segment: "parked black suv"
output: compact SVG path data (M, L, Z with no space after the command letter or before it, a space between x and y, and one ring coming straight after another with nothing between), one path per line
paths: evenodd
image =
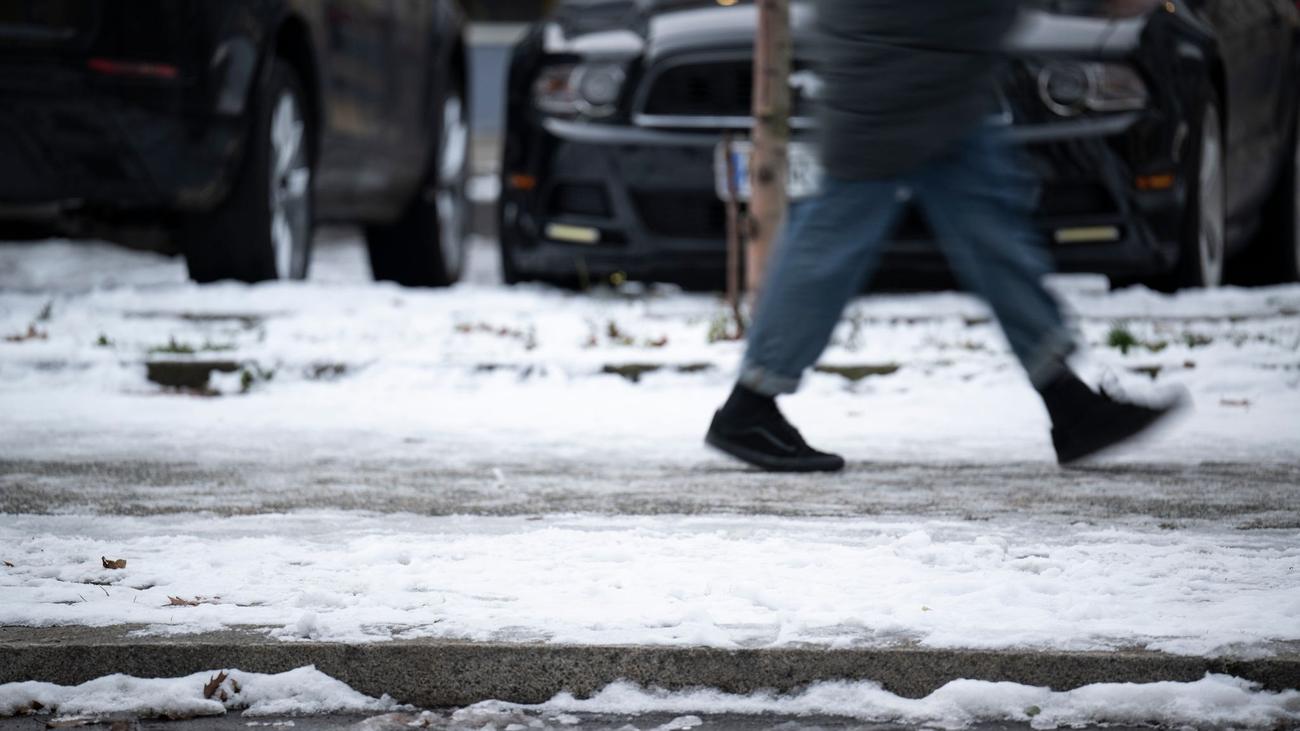
M1293 0L1033 0L1009 42L999 113L987 121L1026 143L1044 187L1037 219L1061 269L1106 273L1119 282L1138 280L1166 288L1219 285L1230 256L1265 280L1293 280L1300 276L1300 154L1296 145L1300 121L1300 14ZM508 280L594 281L611 275L642 279L723 281L725 212L719 196L719 144L725 132L744 136L751 127L750 94L755 5L711 0L567 0L517 45L511 67L500 220L503 263ZM795 50L792 189L807 192L817 158L810 149L818 75L812 64L814 2L792 2ZM947 270L922 217L911 211L904 218L876 281L886 286L907 279L936 279ZM1127 17L1109 16L1119 6Z
M411 285L445 285L457 280L462 265L469 144L462 12L453 0L0 0L0 238L58 235L99 237L183 253L195 280L304 278L309 267L313 226L322 220L364 224L375 276Z

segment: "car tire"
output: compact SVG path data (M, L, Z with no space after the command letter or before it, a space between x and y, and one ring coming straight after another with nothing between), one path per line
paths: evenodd
M409 287L446 287L458 281L464 269L469 222L469 208L467 192L469 174L469 122L464 85L457 73L441 102L437 148L431 156L422 184L397 221L391 224L367 226L365 231L373 277L377 280L394 282Z
M1296 99L1292 128L1287 147L1289 155L1283 166L1273 195L1265 208L1264 223L1251 247L1243 256L1238 268L1242 284L1257 285L1279 284L1300 281L1300 98Z
M202 283L228 279L253 282L276 279L305 279L309 269L313 228L313 162L311 152L316 130L298 74L283 60L273 59L254 96L245 154L226 199L211 213L189 217L181 229L182 245L191 278Z
M535 277L521 270L515 261L512 248L505 240L505 236L500 238L499 247L502 276L505 285L514 285L532 281Z
M1178 261L1171 278L1160 282L1157 288L1169 291L1186 288L1214 288L1223 284L1226 259L1226 206L1224 133L1219 103L1215 95L1209 94L1195 129L1198 142L1193 163L1190 168L1188 195Z

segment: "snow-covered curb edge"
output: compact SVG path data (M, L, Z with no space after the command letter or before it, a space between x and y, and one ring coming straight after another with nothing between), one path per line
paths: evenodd
M140 678L119 674L104 676L73 687L34 681L0 684L0 717L37 713L54 713L63 716L97 716L115 714L152 718L184 718L221 715L229 711L242 711L245 716L293 715L388 712L405 708L386 695L377 699L363 694L309 665L278 674L264 674L233 670L213 670L176 678Z
M874 723L894 723L958 729L985 722L1021 722L1043 730L1089 724L1151 724L1208 728L1278 728L1300 721L1300 691L1269 692L1248 681L1225 675L1208 674L1196 682L1100 683L1065 691L1005 682L955 680L923 698L902 698L869 681L819 682L793 695L768 692L739 695L708 689L670 691L619 681L583 700L565 692L540 705L527 705L488 700L455 712L452 721L513 714L679 714L683 729L699 724L698 715L836 716ZM377 699L363 694L309 666L278 674L261 674L236 670L203 672L177 678L141 678L112 674L73 687L34 681L0 684L0 717L31 713L57 713L64 716L132 715L139 717L188 718L242 710L244 716L301 715L335 713L388 713L412 710L385 695Z
M1209 674L1196 682L1101 683L1061 692L1016 683L960 680L950 682L922 699L904 698L883 689L877 682L819 682L796 694L783 695L767 692L739 696L708 689L674 692L623 682L611 684L589 699L579 699L570 694L562 694L543 704L532 706L487 702L471 707L477 711L528 709L551 713L744 715L837 716L873 723L913 724L958 729L979 723L1005 721L1028 723L1034 728L1049 729L1085 724L1152 724L1195 727L1280 728L1285 722L1300 723L1300 691L1268 692L1252 682L1224 675Z

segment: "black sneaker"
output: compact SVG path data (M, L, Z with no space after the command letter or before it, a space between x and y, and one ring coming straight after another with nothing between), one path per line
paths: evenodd
M708 445L742 461L770 472L834 472L844 469L845 461L841 456L818 451L810 447L795 428L789 423L772 402L771 408L753 411L741 419L730 416L726 408L716 411L705 440Z
M1127 441L1147 431L1167 417L1181 409L1188 401L1183 393L1154 405L1144 405L1118 400L1108 394L1089 392L1090 396L1065 413L1053 418L1052 440L1060 465L1069 465Z

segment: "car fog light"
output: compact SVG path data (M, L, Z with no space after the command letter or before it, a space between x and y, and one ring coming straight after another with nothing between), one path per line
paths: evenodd
M545 238L560 242L593 245L599 243L601 238L601 233L599 229L588 227L551 223L545 227Z
M1093 226L1091 227L1083 227L1059 229L1055 231L1054 238L1058 244L1082 244L1120 241L1121 235L1120 229L1114 226Z

